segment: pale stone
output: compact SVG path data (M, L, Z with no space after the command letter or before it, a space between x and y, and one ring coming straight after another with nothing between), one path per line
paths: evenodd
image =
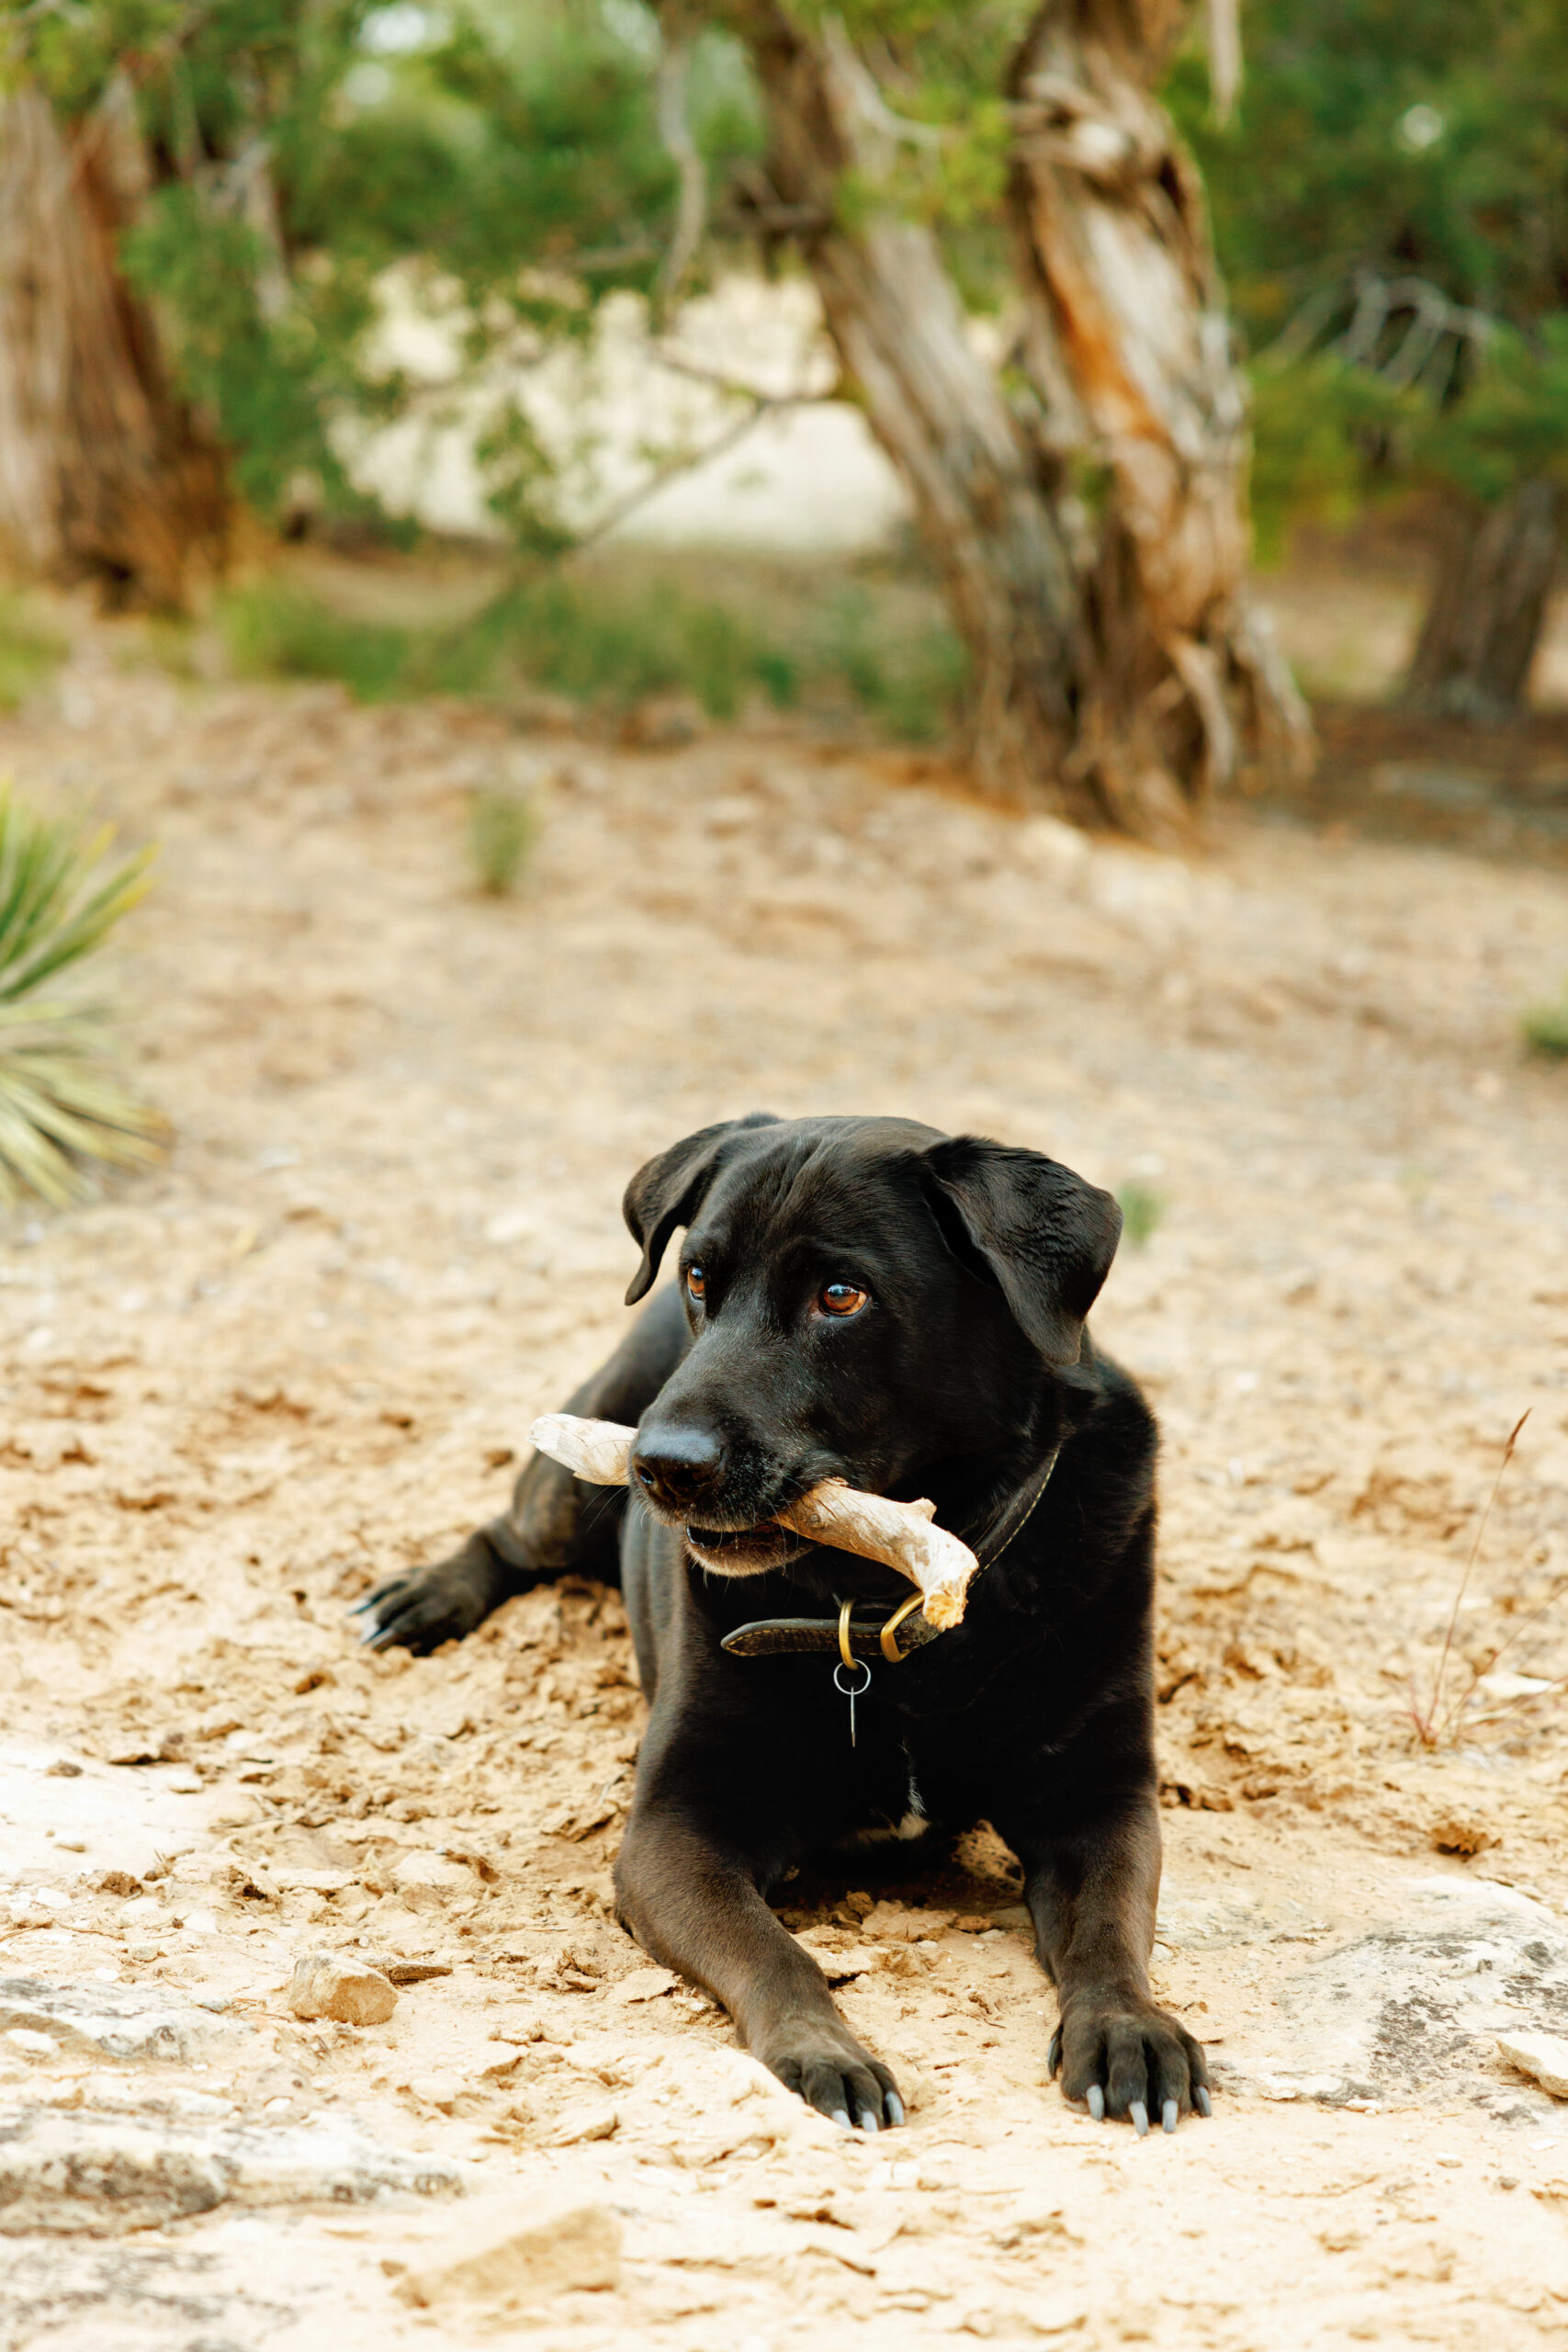
M497 2312L534 2303L569 2290L614 2289L620 2281L621 2227L617 2217L603 2204L559 2202L541 2209L536 2200L507 2199L489 2203L456 2230L438 2250L408 2269L397 2287L404 2301L423 2308L477 2303Z
M154 2226L225 2203L263 2206L297 2202L367 2203L388 2195L452 2196L465 2193L472 2177L468 2170L429 2156L380 2147L337 2123L276 2127L200 2121L185 2111L170 2117L162 2099L140 2115L40 2109L17 2119L0 2141L0 2234L80 2233L100 2235Z
M399 1996L385 1975L357 1961L327 1952L304 1953L297 1960L286 1999L294 2015L304 2019L326 2018L355 2025L380 2024L392 2017Z
M460 2076L448 2073L433 2073L414 2075L405 2086L414 2098L445 2112L451 2113L468 2087Z
M5 2032L4 2039L10 2047L24 2056L50 2058L59 2055L59 2045L51 2036L47 2033L26 2028L13 2028Z
M660 1997L673 1991L680 1981L674 1973L660 1967L652 1966L635 1969L614 1987L612 1997L619 2004L633 2005Z
M84 2055L121 2064L160 2062L188 2065L229 2057L253 2040L255 2029L244 2018L220 2017L197 2001L158 1986L124 1985L113 1983L64 1984L28 1977L0 1979L0 2034L17 2029L51 2035L66 2055Z
M1568 2098L1568 2038L1546 2033L1527 2032L1497 2036L1497 2047L1505 2059L1535 2080L1554 2098Z
M608 2139L615 2133L620 2120L615 2105L595 2103L590 2106L570 2110L564 2115L552 2137L554 2145L564 2146Z
M414 1888L431 1888L440 1891L473 1893L475 1884L474 1875L467 1865L457 1861L443 1853L421 1849L403 1855L390 1874L393 1884L405 1894Z

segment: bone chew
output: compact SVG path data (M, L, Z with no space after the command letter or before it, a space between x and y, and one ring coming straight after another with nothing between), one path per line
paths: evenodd
M979 1564L961 1539L934 1524L934 1506L928 1499L906 1504L855 1489L832 1479L776 1514L777 1521L802 1537L883 1563L901 1573L920 1590L927 1622L942 1630L956 1625L964 1617L967 1587ZM635 1430L619 1425L560 1413L536 1419L530 1434L534 1445L588 1484L627 1485Z

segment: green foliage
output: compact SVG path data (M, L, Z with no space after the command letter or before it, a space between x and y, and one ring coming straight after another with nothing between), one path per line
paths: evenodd
M0 711L12 710L46 677L64 655L64 641L32 615L22 598L0 593Z
M1552 1059L1568 1060L1568 995L1559 1004L1539 1006L1529 1011L1521 1017L1520 1031L1527 1046L1539 1055Z
M256 677L339 678L359 700L377 702L429 693L501 695L526 686L549 689L609 713L671 691L691 694L716 721L733 720L754 692L783 707L805 698L829 705L847 698L888 733L914 742L941 740L952 725L964 674L963 649L946 627L893 607L860 583L800 597L797 608L760 619L739 602L695 594L676 577L641 576L619 582L602 574L551 568L519 576L475 617L456 627L412 627L347 618L284 580L264 579L225 598L220 614L232 659L242 673Z
M515 887L522 865L536 837L537 822L535 809L525 795L502 785L490 785L476 791L470 803L468 828L469 847L479 888L486 896L508 896Z
M0 786L0 1202L12 1204L28 1192L62 1204L88 1194L90 1163L144 1164L157 1158L164 1122L127 1089L107 1060L96 1013L81 1003L40 994L90 957L148 888L151 851L106 871L107 831L87 837L22 805Z
M1116 1196L1122 1212L1124 1238L1134 1248L1145 1248L1165 1216L1167 1204L1163 1195L1141 1179L1130 1178L1123 1184Z
M675 175L658 135L649 55L590 0L524 0L504 9L462 0L451 10L334 0L100 0L84 7L38 8L31 0L0 0L0 76L31 76L72 119L103 103L115 78L134 93L152 185L121 253L127 274L170 326L182 387L215 424L245 499L267 519L302 509L364 516L375 508L351 483L344 454L379 422L433 410L502 358L512 373L537 356L537 338L584 336L606 291L651 285L666 243ZM499 512L525 545L558 545L548 467L513 401L493 398L479 451ZM384 273L400 267L400 296L440 321L453 356L449 381L416 381L389 356L382 324ZM708 136L746 140L731 73L715 56L698 77Z
M1277 334L1303 300L1356 266L1424 277L1454 300L1474 304L1521 327L1562 303L1568 209L1562 144L1568 114L1568 19L1556 0L1496 0L1485 8L1453 0L1252 0L1246 21L1247 76L1237 110L1227 127L1212 121L1201 62L1189 53L1179 62L1167 94L1202 165L1235 308L1257 342Z
M951 629L942 625L909 626L907 619L890 613L863 583L848 585L826 599L806 658L811 673L819 680L840 679L846 689L889 733L910 742L936 742L951 731L966 677L966 657L961 641Z
M1329 515L1388 492L1432 483L1482 504L1505 499L1525 478L1561 469L1568 420L1568 17L1556 0L1427 0L1414 9L1397 0L1254 0L1247 17L1247 81L1236 116L1224 128L1211 119L1202 62L1192 53L1179 59L1167 94L1202 165L1234 311L1258 350L1256 494L1262 548L1267 553L1292 512ZM1431 338L1407 316L1385 333L1345 337L1357 285L1408 286L1416 279L1469 316Z

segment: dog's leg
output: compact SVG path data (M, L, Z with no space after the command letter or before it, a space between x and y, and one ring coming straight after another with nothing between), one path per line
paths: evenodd
M505 1599L567 1574L581 1574L610 1584L619 1580L618 1541L625 1491L585 1485L547 1457L535 1455L519 1475L509 1510L468 1537L454 1555L383 1581L355 1607L369 1621L364 1645L378 1651L397 1645L421 1654L469 1633ZM689 1338L679 1295L671 1287L655 1299L612 1357L574 1394L567 1409L583 1416L636 1422L679 1362Z
M1153 2113L1172 2132L1180 2113L1194 2107L1205 2116L1211 2109L1203 2052L1191 2035L1154 2000L1147 1977L1160 1871L1160 1833L1155 1800L1140 1796L1070 1835L1021 1841L1009 1838L1025 1865L1026 1898L1035 1926L1039 1958L1057 1988L1060 2015L1050 2054L1051 2071L1061 2074L1065 2097L1087 2103L1092 2115L1128 2117L1142 2134Z
M620 1917L629 1932L655 1959L704 1986L733 2018L742 2044L807 2103L841 2126L872 2132L904 2121L904 2109L893 2075L848 2030L818 1964L773 1915L760 1892L755 1864L728 1849L720 1835L692 1816L688 1807L661 1806L655 1801L636 1807L615 1871Z

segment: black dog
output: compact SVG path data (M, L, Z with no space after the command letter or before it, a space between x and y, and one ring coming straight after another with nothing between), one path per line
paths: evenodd
M372 1645L424 1648L469 1631L506 1596L570 1570L622 1582L650 1715L615 1880L623 1924L653 1956L704 1985L732 2015L745 2045L818 2110L871 2130L903 2119L893 2076L846 2029L818 1966L768 1906L791 1864L862 1835L992 1824L1022 1862L1041 1962L1056 1985L1061 2016L1050 2053L1068 2098L1146 2126L1210 2104L1201 2048L1151 1997L1147 1977L1160 1866L1151 1683L1156 1428L1133 1381L1094 1350L1084 1323L1114 1255L1122 1218L1114 1200L1043 1155L891 1119L754 1117L704 1129L643 1168L627 1188L624 1214L644 1256L627 1303L648 1294L672 1233L686 1227L676 1287L661 1295L570 1409L637 1426L630 1500L537 1458L521 1475L511 1510L443 1564L383 1586L369 1599ZM908 1499L928 1496L983 1562L958 1629L881 1631L910 1590L891 1570L800 1542L771 1516L823 1478Z

